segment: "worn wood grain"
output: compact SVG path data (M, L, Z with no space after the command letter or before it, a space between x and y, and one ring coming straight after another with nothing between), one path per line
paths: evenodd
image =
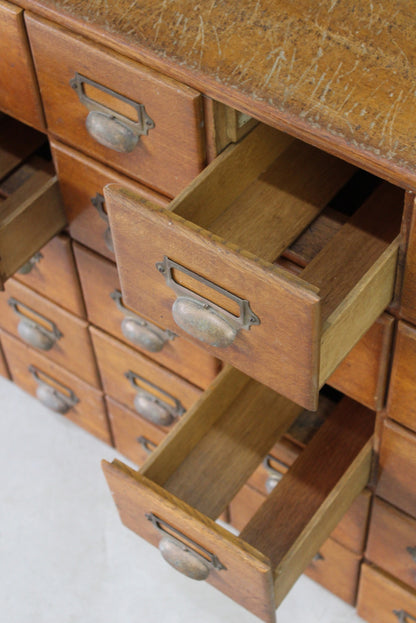
M410 429L416 432L416 386L415 382L416 376L416 330L413 326L402 321L399 321L397 330L388 399L387 412L389 417Z
M401 611L403 611L404 621L410 622L416 618L416 593L375 566L366 563L362 565L357 605L357 611L359 616L370 623L397 623Z

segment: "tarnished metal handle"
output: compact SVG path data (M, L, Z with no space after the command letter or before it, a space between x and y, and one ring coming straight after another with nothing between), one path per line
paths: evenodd
M325 560L324 556L319 552L316 552L318 553L313 557L312 562L317 562Z
M34 255L24 264L23 264L17 272L22 275L24 275L28 274L32 271L34 267L43 257L42 253L40 252L39 252Z
M192 579L200 581L208 578L211 569L224 570L226 569L215 555L210 552L182 533L174 528L166 522L157 517L152 513L146 515L147 519L152 522L156 529L163 535L159 543L159 549L164 559L174 568L181 573Z
M55 412L61 414L65 414L79 402L79 400L72 390L51 378L43 372L41 377L38 370L31 364L28 369L29 371L35 379L37 384L36 396L43 405ZM51 384L46 381L42 377L50 378ZM59 386L61 390L57 389L55 385Z
M267 493L270 493L283 478L283 474L276 469L272 466L271 462L277 462L285 468L287 468L287 465L277 459L270 454L265 457L263 461L263 465L269 474L269 475L265 483L265 486Z
M168 341L173 340L177 335L169 330L164 330L156 326L127 309L122 302L121 291L115 290L109 295L115 302L119 310L123 313L124 317L121 323L121 329L123 334L128 340L149 352L160 352Z
M240 330L244 329L249 330L253 325L260 324L260 320L251 309L249 301L235 295L165 256L162 262L156 264L157 270L165 277L166 283L178 295L172 307L172 314L176 324L193 337L204 343L217 347L224 348L232 344ZM239 316L235 315L204 297L190 290L177 282L174 277L173 271L179 271L217 292L237 305L239 309Z
M416 622L416 618L411 615L405 611L403 610L397 611L399 610L393 610L393 612L397 618L399 622L400 623L405 623Z
M91 203L96 209L100 217L107 225L107 227L104 233L104 241L106 245L110 252L114 253L114 248L112 236L111 231L109 224L109 218L107 214L104 209L104 196L97 192L95 196L90 199Z
M58 328L55 323L40 314L14 298L10 296L8 303L19 318L17 330L20 337L29 345L39 350L49 351L63 335ZM27 316L19 310L22 308L27 311L32 315L38 318L39 322L32 318Z
M86 120L86 127L90 135L99 143L118 152L129 153L135 148L141 135L147 135L149 130L155 127L153 120L147 114L144 105L136 102L76 72L74 77L70 81L70 85L77 93L80 100L90 111ZM112 109L88 96L85 91L85 85L89 85L132 107L137 115L137 121L130 118Z
M125 377L130 381L136 392L134 400L134 405L137 412L143 417L149 421L160 426L169 426L186 411L179 400L146 379L131 371L125 372ZM157 395L145 389L140 383L143 383L156 391ZM166 397L166 401L159 397L160 394Z
M157 445L153 442L144 436L138 436L137 441L144 451L149 455L156 449Z
M416 563L416 546L408 546L406 549L406 550L410 555L411 556L413 561Z

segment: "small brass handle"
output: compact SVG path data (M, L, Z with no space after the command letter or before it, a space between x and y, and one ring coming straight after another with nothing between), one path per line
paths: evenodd
M23 264L17 272L22 275L24 275L28 274L32 271L34 267L43 257L42 253L38 252L33 256L24 264Z
M408 546L406 549L406 550L410 555L413 561L416 563L416 546Z
M36 396L43 405L55 412L64 415L79 402L79 400L71 389L55 381L51 378L55 384L59 385L62 389L62 391L58 390L55 386L48 383L39 375L39 371L34 366L30 365L28 369L29 371L35 379L37 384ZM42 377L50 378L46 374L42 372Z
M268 494L270 494L272 491L283 478L283 474L272 466L271 461L281 464L284 468L288 468L285 464L269 454L265 458L263 461L263 465L269 474L269 475L265 483L265 487Z
M126 308L123 304L121 294L117 289L109 295L115 301L119 310L123 313L124 317L121 323L121 329L124 336L131 342L137 345L147 351L155 353L161 351L167 342L173 340L176 336L171 330L164 330L135 314Z
M324 556L319 552L313 557L312 562L317 562L325 560Z
M125 123L110 113L92 111L87 115L86 122L86 127L90 135L99 143L118 152L125 153L129 153L134 150L138 142L139 138Z
M104 196L97 192L95 196L90 199L91 203L97 211L100 217L107 225L107 227L104 233L104 241L107 247L110 252L114 253L114 248L112 236L111 231L109 224L109 219L107 214L104 209Z
M138 436L137 441L146 453L150 455L155 449L156 449L157 445L146 437L144 436Z
M403 610L393 610L393 612L397 618L399 622L400 623L410 623L410 621L416 622L416 618L411 615L405 611Z
M62 336L62 334L55 323L54 323L26 305L14 298L10 296L8 303L19 318L19 322L17 328L18 333L22 340L31 346L39 350L49 351ZM39 323L34 319L27 316L19 310L24 309L39 319Z
M185 411L179 400L174 397L152 383L132 371L127 371L125 375L135 389L134 406L137 412L143 417L149 421L160 426L168 426L172 425L176 418L182 415ZM154 394L137 383L143 383L156 391L158 395ZM159 394L165 396L166 400L162 399Z

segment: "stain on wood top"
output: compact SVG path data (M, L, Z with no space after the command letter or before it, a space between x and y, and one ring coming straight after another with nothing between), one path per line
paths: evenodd
M94 38L101 32L104 41L119 44L120 49L159 68L166 62L167 72L219 99L319 146L334 152L404 186L416 189L415 117L416 103L416 14L411 0L324 0L319 3L309 0L207 0L201 2L184 0L17 0L18 4L55 19L57 11L83 32L88 28Z

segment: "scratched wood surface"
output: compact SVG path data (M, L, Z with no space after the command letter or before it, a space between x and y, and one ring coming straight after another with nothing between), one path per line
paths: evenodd
M416 92L412 87L415 77L416 44L414 36L416 17L413 4L407 0L387 0L383 3L364 0L324 0L318 4L310 0L240 0L205 0L195 3L188 0L120 0L116 3L105 0L17 0L18 4L61 22L146 62L220 100L342 156L404 186L416 188L415 124L412 123Z

